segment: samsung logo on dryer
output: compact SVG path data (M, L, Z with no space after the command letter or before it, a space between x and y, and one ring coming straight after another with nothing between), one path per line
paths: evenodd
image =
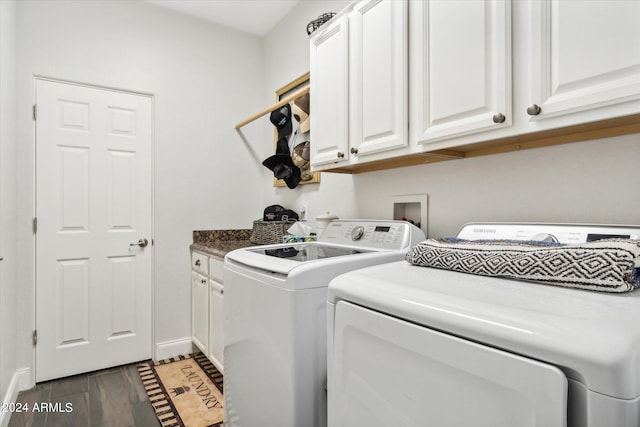
M497 230L495 229L488 229L480 228L476 228L472 231L475 233L496 233Z

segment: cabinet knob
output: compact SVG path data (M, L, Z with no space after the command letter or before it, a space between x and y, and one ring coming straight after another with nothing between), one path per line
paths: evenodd
M346 155L342 152L338 152L337 155L338 158L344 158L345 156Z
M197 261L196 259L195 266L199 266L201 265L201 261L198 259Z
M505 115L501 114L501 113L494 114L493 121L495 123L503 123L506 119Z
M356 147L352 147L350 150L351 154L355 154L354 155L358 153L358 149Z
M527 108L527 114L531 116L536 116L540 114L541 110L541 109L537 104L533 104Z

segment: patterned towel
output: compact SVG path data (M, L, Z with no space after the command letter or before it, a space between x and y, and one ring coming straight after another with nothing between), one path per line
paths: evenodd
M455 238L429 239L415 246L406 256L406 261L414 265L437 268L479 275L509 278L580 289L617 293L633 291L640 286L640 240L607 239L580 244L567 244L497 240L468 241Z

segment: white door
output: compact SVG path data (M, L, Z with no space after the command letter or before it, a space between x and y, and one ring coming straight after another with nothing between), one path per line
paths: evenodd
M567 1L531 1L531 41L532 91L527 112L532 116L532 120L565 115L582 111L599 109L599 120L610 116L637 113L637 105L629 102L640 100L640 1ZM604 107L617 105L620 109L611 109L609 114Z
M407 103L408 83L408 5L406 1L388 0L370 0L357 3L350 15L350 66L349 71L350 87L350 154L357 158L364 155L406 146L408 142L408 107Z
M223 365L224 361L223 356L224 345L223 334L223 296L224 288L222 284L213 280L209 280L209 340L208 338L209 349L207 354L209 358L222 374L223 372Z
M208 330L209 326L208 309L208 279L204 276L196 272L192 272L192 285L191 289L192 305L192 341L200 350L206 354L208 349Z
M506 126L511 124L511 17L510 1L496 0L481 1L471 0L454 1L411 1L411 11L411 115L412 140L422 144L457 136L492 130L499 126Z
M348 158L348 74L348 23L347 16L343 15L326 27L318 30L319 34L315 34L310 43L310 82L311 86L310 111L312 139L311 148L311 166L338 163L345 163Z
M36 88L37 110L36 133L36 213L37 217L36 250L36 322L37 332L36 361L36 380L41 381L151 358L152 344L151 330L152 318L152 166L151 97L38 79Z

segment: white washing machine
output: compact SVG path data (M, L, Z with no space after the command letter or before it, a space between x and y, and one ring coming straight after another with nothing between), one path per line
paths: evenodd
M572 289L514 280L486 277L416 266L403 261L340 275L330 283L328 294L328 426L347 426L534 427L640 427L640 291L618 294ZM490 238L527 240L534 236L556 237L561 243L575 243L607 237L640 238L640 227L513 224L471 224L462 229L457 237L473 240Z
M330 280L340 274L360 268L401 260L411 247L424 240L426 235L418 228L403 221L337 220L329 223L317 242L273 245L241 249L229 253L225 258L224 335L225 372L224 376L225 426L253 427L258 426L298 427L326 426L326 311L327 287Z

